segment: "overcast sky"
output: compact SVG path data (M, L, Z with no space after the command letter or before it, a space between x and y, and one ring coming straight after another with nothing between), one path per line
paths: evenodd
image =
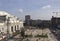
M19 18L24 20L25 15L31 15L32 19L44 19L48 20L51 19L52 15L57 15L52 13L52 12L56 12L54 11L60 12L60 0L0 0L0 9L1 11L5 11L18 17L19 17Z

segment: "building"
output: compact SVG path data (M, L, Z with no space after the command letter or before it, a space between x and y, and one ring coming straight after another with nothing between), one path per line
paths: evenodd
M31 26L36 26L40 25L42 21L40 20L31 20L30 23Z
M51 24L52 22L52 26L55 30L55 28L59 28L60 30L60 17L53 17L52 15Z
M30 19L30 15L26 15L25 17L25 21L26 20Z
M30 15L26 15L25 17L25 21L26 25L30 25L30 19L31 21Z
M40 27L41 28L42 27L47 28L45 27L50 27L50 20L31 20L30 24L31 26Z
M22 21L15 16L8 13L4 11L0 11L0 33L2 33L7 34L9 31L10 36L11 35L17 31L19 30L19 32L22 27L23 29L23 21Z

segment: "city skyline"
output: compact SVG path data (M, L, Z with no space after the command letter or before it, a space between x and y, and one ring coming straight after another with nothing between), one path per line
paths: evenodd
M56 11L59 12L60 12L59 8L60 10L60 6L59 3L60 5L60 0L0 0L0 11L5 11L18 17L22 19L23 21L25 17L25 15L31 15L32 19L43 19L47 20L51 19L52 15L56 16L54 15L56 14L51 13Z

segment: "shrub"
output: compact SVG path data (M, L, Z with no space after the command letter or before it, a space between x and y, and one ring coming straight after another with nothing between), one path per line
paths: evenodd
M22 27L20 34L21 32L21 36L24 37L25 33L24 27L23 29Z
M31 35L25 35L25 37L34 37Z
M47 38L48 37L47 34L43 35L39 35L39 34L34 37L46 37Z

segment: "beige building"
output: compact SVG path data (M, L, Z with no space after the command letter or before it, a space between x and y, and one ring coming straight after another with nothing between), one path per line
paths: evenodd
M1 33L7 34L8 31L12 36L13 32L17 32L16 31L21 29L23 26L23 21L22 21L15 16L13 15L11 15L4 11L0 11L0 33L3 32Z

